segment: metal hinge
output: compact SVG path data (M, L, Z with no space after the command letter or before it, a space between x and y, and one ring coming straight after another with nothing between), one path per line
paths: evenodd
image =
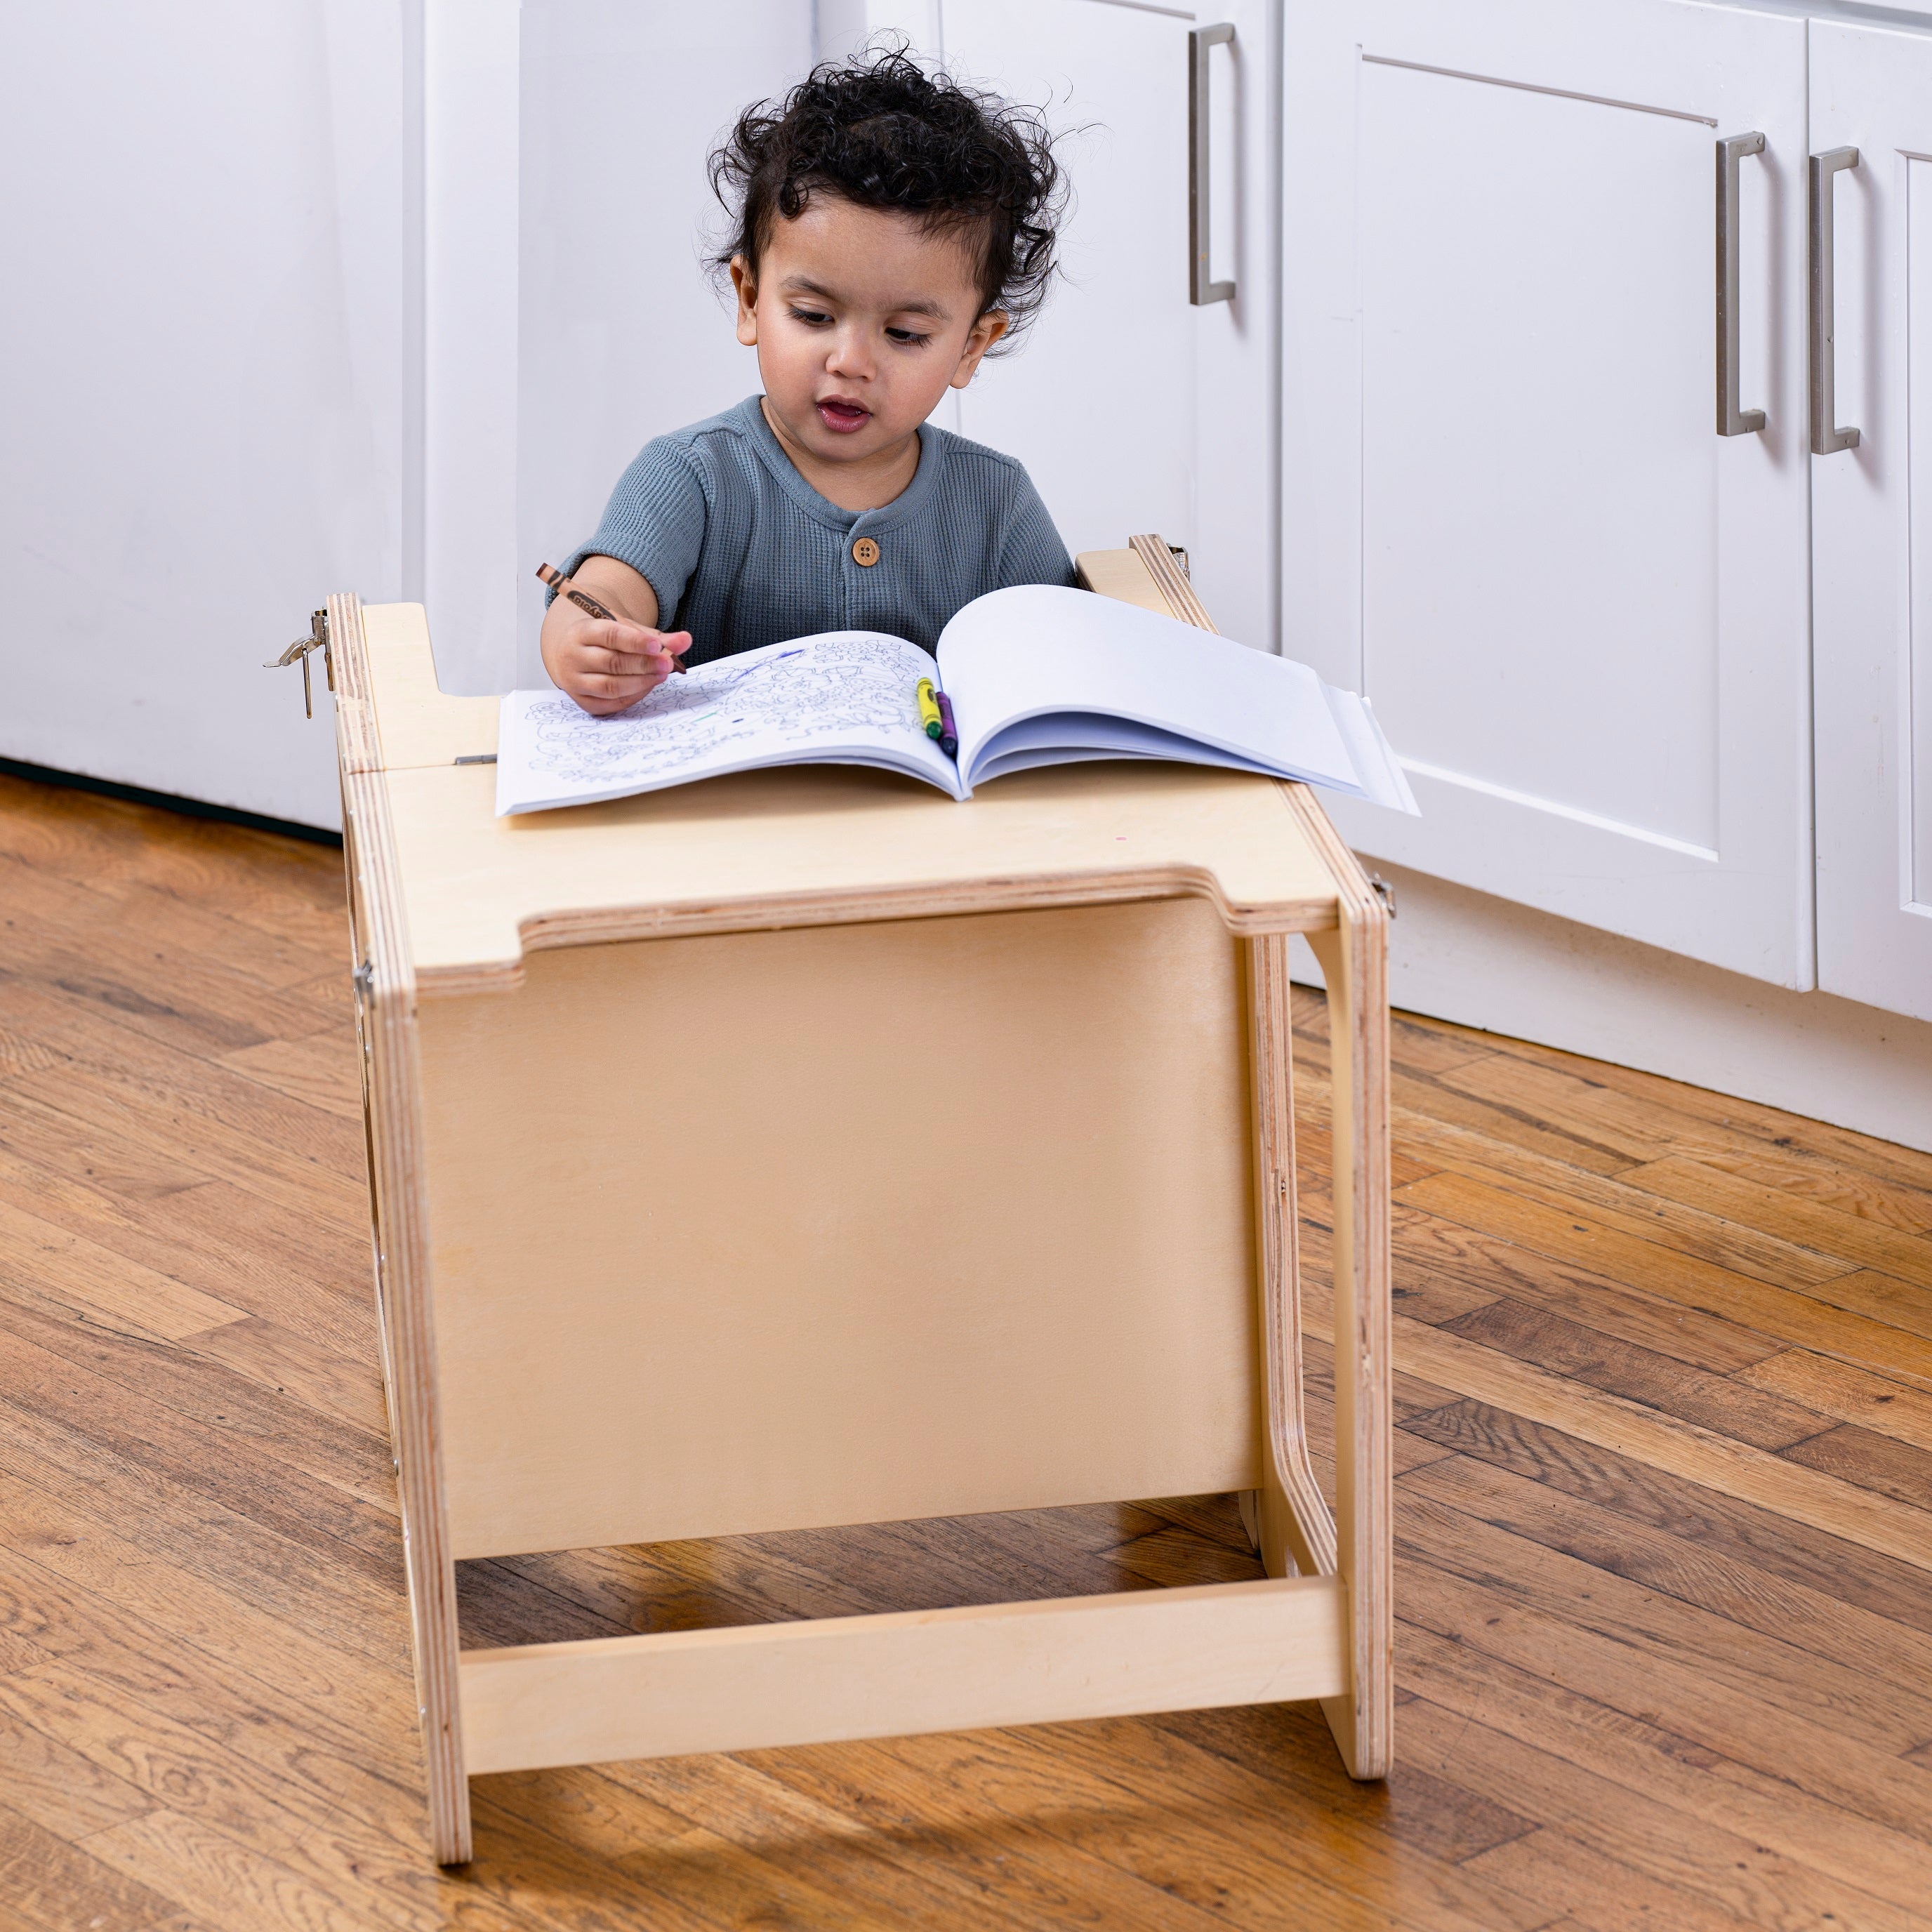
M305 716L313 718L311 677L309 659L311 653L320 649L323 655L326 688L332 693L334 688L328 620L326 609L317 609L312 613L310 634L292 642L276 660L270 661L264 668L283 668L299 660L302 670Z
M1384 908L1389 918L1392 920L1397 916L1395 892L1393 886L1378 875L1370 874L1368 883Z

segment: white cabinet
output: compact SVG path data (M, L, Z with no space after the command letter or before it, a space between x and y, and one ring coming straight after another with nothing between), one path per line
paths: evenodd
M352 584L374 600L402 589L406 142L402 10L379 0L238 8L191 0L164 8L122 3L84 7L8 7L0 17L0 66L13 76L0 131L10 263L0 325L8 394L0 462L6 616L0 636L0 756L312 824L335 824L338 790L326 697L316 722L304 722L297 676L262 669L330 590Z
M1365 852L1759 977L1802 988L1813 983L1804 277L1806 71L1804 21L1677 0L1312 0L1287 10L1284 69L1282 649L1370 696L1409 769L1425 815L1413 821L1342 801L1335 815ZM1737 375L1742 406L1765 412L1761 430L1718 434L1716 144L1749 133L1765 144L1736 170Z
M1828 192L1833 246L1816 262L1828 275L1830 354L1821 328L1814 351L1835 392L1828 430L1857 429L1856 445L1814 454L1812 460L1819 978L1824 989L1922 1019L1932 1019L1932 38L1815 21L1810 26L1811 148L1822 158L1820 193Z
M958 404L959 430L1024 461L1071 550L1116 547L1134 532L1154 531L1190 550L1196 584L1225 632L1262 647L1275 647L1276 142L1274 97L1279 10L1262 0L1234 0L1200 12L1079 0L945 0L938 50L957 76L1048 110L1076 192L1064 244L1066 277L1041 316L1036 334L1010 358L988 362ZM1190 32L1226 23L1234 34L1208 47L1210 276L1234 284L1234 298L1195 305L1190 301Z

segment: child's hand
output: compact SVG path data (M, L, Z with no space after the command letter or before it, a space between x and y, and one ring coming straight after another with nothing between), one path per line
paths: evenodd
M605 716L625 709L641 700L673 674L677 658L692 641L689 633L667 634L634 622L593 619L574 611L562 622L545 622L542 641L544 664L553 682L591 716ZM571 608L560 598L552 610Z

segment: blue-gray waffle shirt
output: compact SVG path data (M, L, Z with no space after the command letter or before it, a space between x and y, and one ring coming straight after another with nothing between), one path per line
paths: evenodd
M846 628L885 632L932 650L946 622L974 598L1010 585L1074 584L1070 556L1023 466L1016 460L928 424L921 428L919 467L907 490L884 508L856 513L838 508L808 484L784 452L753 396L730 411L650 442L619 480L596 535L570 559L572 572L590 554L607 554L636 568L653 586L662 629L692 633L685 662L693 665L788 638Z

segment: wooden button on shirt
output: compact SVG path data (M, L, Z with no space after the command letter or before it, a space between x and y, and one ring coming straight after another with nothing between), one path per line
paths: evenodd
M881 554L878 544L869 537L861 537L852 545L851 553L854 560L861 566L869 567L877 563Z

